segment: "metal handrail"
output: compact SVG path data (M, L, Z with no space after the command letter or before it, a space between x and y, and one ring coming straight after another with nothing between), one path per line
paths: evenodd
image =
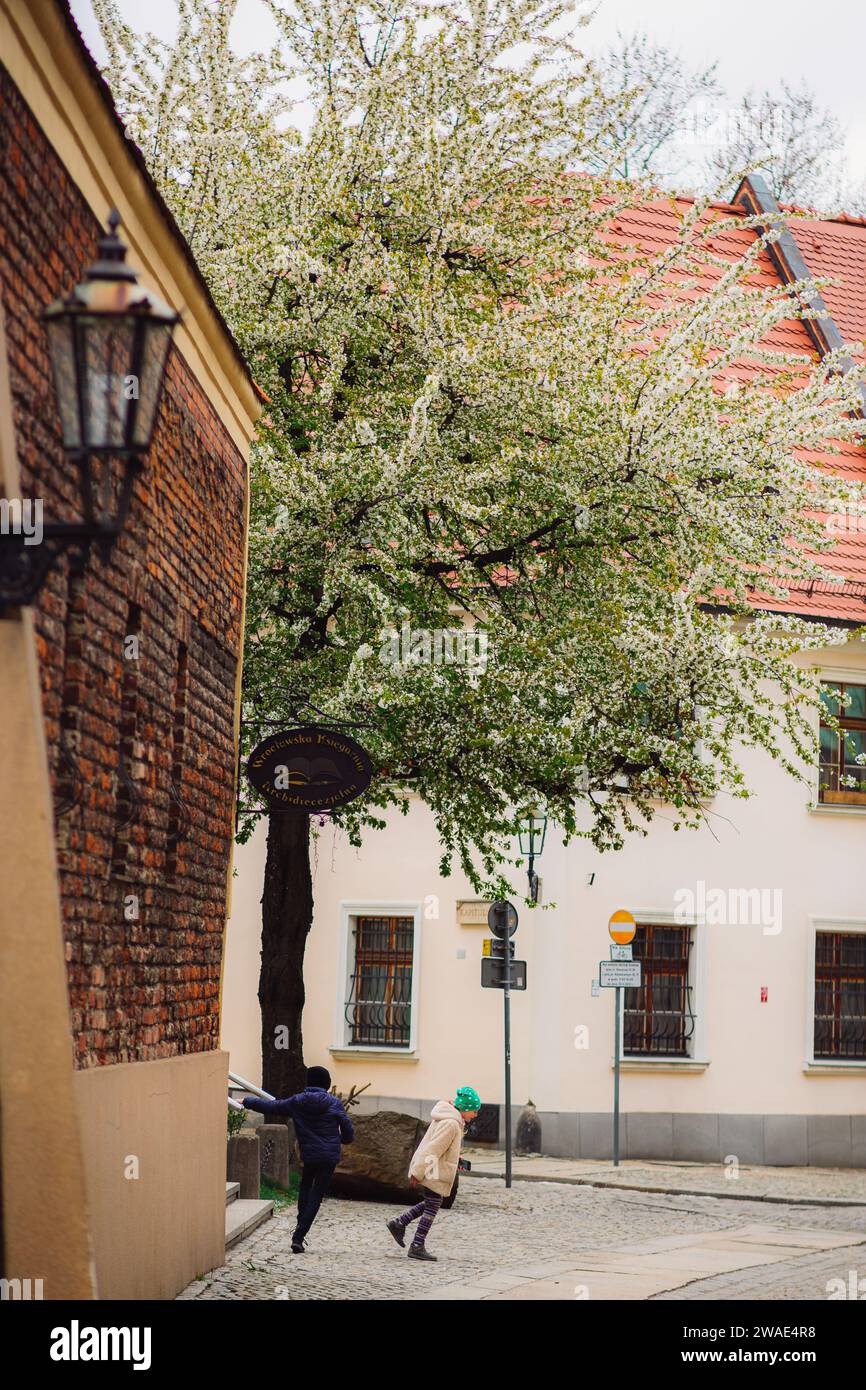
M229 1071L228 1075L230 1081L236 1084L228 1089L240 1089L254 1094L265 1100L275 1100L273 1095L254 1085L239 1075Z

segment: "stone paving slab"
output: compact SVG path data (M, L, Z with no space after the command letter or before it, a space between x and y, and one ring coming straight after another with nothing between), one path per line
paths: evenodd
M823 1231L800 1230L796 1231L774 1229L755 1224L727 1234L727 1239L733 1242L740 1243L756 1241L763 1245L772 1245L782 1247L795 1247L801 1249L831 1249L837 1246L848 1246L863 1238L855 1232L840 1232L836 1234ZM706 1238L712 1240L713 1244L718 1243L718 1238L714 1236Z
M771 1247L749 1252L733 1243L723 1249L714 1244L711 1248L703 1249L698 1241L667 1252L634 1253L580 1252L580 1268L606 1270L613 1273L628 1273L638 1268L649 1273L657 1270L668 1272L680 1270L691 1279L718 1274L789 1257L784 1253L778 1253L778 1247L773 1248L773 1254L766 1253Z
M602 1301L606 1300L625 1301L643 1301L669 1289L672 1283L659 1277L633 1276L627 1280L617 1275L593 1274L591 1284L586 1271L576 1270L568 1277L549 1281L537 1281L528 1289L515 1289L495 1295L489 1301Z
M480 1286L455 1285L453 1286L445 1286L430 1297L438 1301L479 1301L486 1298L490 1291ZM423 1298L423 1295L418 1295L418 1298Z
M514 1180L566 1183L677 1195L723 1196L730 1200L757 1200L788 1205L866 1205L866 1168L840 1169L810 1167L775 1167L740 1164L732 1178L725 1166L701 1163L623 1160L617 1169L612 1163L536 1155L514 1155L512 1169ZM466 1148L466 1155L472 1162L472 1177L503 1179L505 1168L505 1154L496 1150Z
M474 1280L475 1287L486 1289L509 1289L531 1284L535 1282L532 1277L519 1275L512 1271L507 1273L500 1273L481 1276Z
M416 1294L416 1300L431 1301L443 1297L484 1301L523 1301L630 1300L647 1299L719 1276L741 1273L743 1269L790 1262L792 1252L807 1253L841 1247L866 1247L866 1233L856 1231L833 1234L819 1231L781 1232L766 1228L748 1227L728 1233L727 1237L702 1234L681 1238L680 1245L659 1249L654 1242L648 1242L644 1250L632 1248L629 1253L605 1251L582 1252L577 1260L544 1262L518 1271L525 1277L509 1286L505 1281L518 1270L501 1272L499 1292L477 1280L473 1285L457 1283Z

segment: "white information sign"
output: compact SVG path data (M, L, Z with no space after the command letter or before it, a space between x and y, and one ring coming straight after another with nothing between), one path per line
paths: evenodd
M636 988L641 987L641 963L632 961L601 961L599 965L599 987Z

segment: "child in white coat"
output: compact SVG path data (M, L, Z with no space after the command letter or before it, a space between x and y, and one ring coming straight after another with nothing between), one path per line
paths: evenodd
M428 1252L425 1245L426 1237L444 1198L450 1194L457 1172L465 1126L477 1116L481 1103L477 1092L472 1087L464 1086L458 1089L454 1102L440 1101L433 1107L430 1124L410 1163L409 1174L413 1186L420 1185L424 1194L422 1201L387 1223L388 1230L401 1247L405 1246L404 1236L407 1226L417 1219L418 1226L408 1252L409 1258L433 1262L438 1258Z

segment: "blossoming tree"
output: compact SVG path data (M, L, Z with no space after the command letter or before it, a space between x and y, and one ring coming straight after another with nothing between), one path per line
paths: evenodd
M229 39L234 3L180 0L178 41L166 47L125 27L112 0L93 0L109 47L109 77L131 134L141 146L270 402L254 457L245 679L247 748L277 721L319 710L356 728L378 771L367 793L337 817L353 844L382 821L382 809L421 796L436 817L445 867L456 857L481 891L508 893L516 822L532 806L543 805L565 838L584 834L605 849L646 827L660 798L689 826L714 790L746 794L737 754L741 745L760 745L796 774L812 757L817 675L790 660L796 650L837 640L824 629L752 611L748 597L820 571L824 534L813 513L826 482L808 452L857 433L855 383L826 363L762 347L775 324L802 312L795 288L756 289L753 273L765 236L739 254L722 244L712 210L700 204L671 205L675 226L665 252L646 252L614 229L647 188L607 178L595 74L568 39L569 0L261 1L279 37L269 53L238 59ZM265 1087L283 1093L302 1075L303 951L313 912L307 816L271 815L263 903L261 998ZM483 659L424 660L430 633L483 632ZM303 101L293 126L287 99Z

